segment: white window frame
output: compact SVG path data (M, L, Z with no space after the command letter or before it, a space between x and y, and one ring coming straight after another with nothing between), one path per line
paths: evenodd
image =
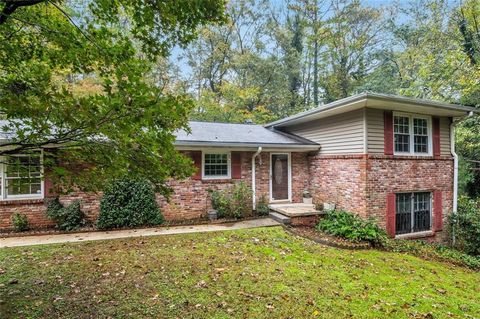
M27 194L11 195L7 195L6 183L7 177L6 179L7 165L7 159L8 155L0 157L1 162L0 169L1 186L0 189L0 200L4 201L9 200L37 199L43 199L45 191L43 159L43 151L40 151L40 190L41 190L40 194ZM12 156L27 156L30 154L12 154Z
M393 121L392 125L393 135L393 143L394 155L432 156L433 151L433 147L432 142L433 142L432 133L432 117L427 115L414 114L410 113L393 112ZM395 128L394 130L395 122L395 116L402 117L408 117L409 121L409 146L410 152L401 152L395 151ZM428 143L428 153L421 153L415 152L414 141L414 119L425 119L427 122L427 133L428 135L427 139Z
M201 166L202 172L202 180L214 180L231 179L231 151L208 150L207 150L203 151L202 152L202 162ZM206 176L205 173L205 155L207 154L226 154L227 156L227 168L228 174L226 175L218 175Z

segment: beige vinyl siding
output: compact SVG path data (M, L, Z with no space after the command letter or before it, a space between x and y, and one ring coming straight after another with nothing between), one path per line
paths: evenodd
M360 154L364 153L364 114L362 109L321 119L306 123L287 127L286 131L308 139L320 144L321 148L318 154L325 155L350 154Z
M375 154L384 154L384 115L383 110L367 108L366 112L367 120L367 137L368 153Z
M384 154L384 119L383 110L379 109L375 109L367 108L367 135L368 153L373 154ZM450 119L447 117L440 117L440 147L442 156L450 156Z

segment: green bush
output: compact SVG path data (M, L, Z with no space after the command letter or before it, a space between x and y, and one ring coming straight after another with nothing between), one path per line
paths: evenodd
M155 199L155 194L151 184L144 180L128 179L121 179L110 184L105 191L100 203L100 213L96 223L99 229L108 229L128 227L153 226L163 223L164 219Z
M457 214L450 214L449 219L449 225L448 229L450 233L450 238L455 237L455 243L452 242L453 247L468 254L476 256L480 256L480 199L474 200L462 195L458 201L458 210Z
M385 250L402 253L407 253L418 257L448 262L458 265L468 267L474 269L480 269L480 258L466 254L457 250L438 243L430 243L419 240L402 240L385 238L382 243Z
M243 182L236 183L232 188L221 191L213 190L209 190L212 208L216 210L218 218L241 218L250 214L252 210L251 201L252 197L252 193L249 187Z
M11 221L14 231L19 232L27 231L29 229L29 225L28 220L26 215L18 213L12 214Z
M247 186L245 182L241 181L240 183L236 183L233 187L232 192L232 197L231 202L232 206L231 210L233 218L239 218L247 216L252 213L252 194L251 189Z
M378 226L375 221L371 219L365 220L353 213L342 211L330 211L319 222L316 227L319 230L331 235L347 239L355 242L359 242L363 241L368 242L374 245L381 245L382 242L386 235L385 231Z
M268 202L265 195L263 194L262 194L259 199L256 205L256 210L258 215L263 216L268 215L270 211L269 207L268 206Z
M228 216L230 211L230 206L229 197L223 192L222 192L215 190L209 190L212 207L214 209L217 211L217 217L220 218L224 218Z
M83 213L80 208L80 200L76 200L66 207L61 204L58 198L55 198L48 203L46 214L48 218L54 220L58 228L61 230L69 231L77 229L85 224L85 217Z

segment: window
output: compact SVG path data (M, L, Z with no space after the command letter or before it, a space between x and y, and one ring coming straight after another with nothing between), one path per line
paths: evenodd
M396 233L397 235L417 232L426 231L431 229L431 193L427 192L421 192L417 193L401 193L396 195Z
M395 154L430 155L431 151L431 136L430 125L431 121L430 117L426 117L418 115L412 115L398 114L394 116L394 140Z
M41 153L34 153L32 154L10 155L3 158L1 185L2 199L18 198L22 198L43 197L43 191L42 172Z
M230 164L229 166L230 158L230 153L203 153L203 177L206 179L225 179L230 178Z

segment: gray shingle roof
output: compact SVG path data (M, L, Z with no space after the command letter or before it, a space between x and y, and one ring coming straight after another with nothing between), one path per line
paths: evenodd
M190 146L197 145L205 146L209 145L214 146L269 146L316 147L318 144L303 138L294 135L268 129L260 125L247 124L220 123L189 121L191 132L189 133L183 130L176 132L176 145L186 145Z

